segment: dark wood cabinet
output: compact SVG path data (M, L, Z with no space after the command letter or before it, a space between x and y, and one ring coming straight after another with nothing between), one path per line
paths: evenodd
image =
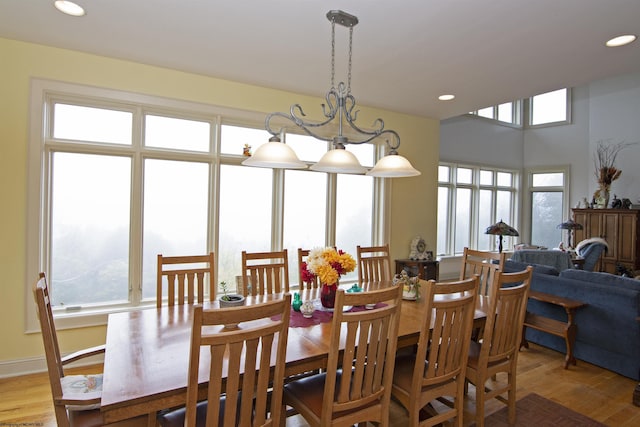
M640 269L640 210L634 209L577 209L573 209L575 223L583 224L583 230L575 230L575 237L574 242L578 243L582 240L593 237L601 237L607 241L609 248L601 257L600 264L596 266L595 271L605 271L611 273L616 273L616 265L620 264L632 271Z
M400 259L395 259L396 270L396 274L400 274L404 269L410 277L417 276L424 280L430 280L432 279L437 281L439 276L439 262L432 260L422 260Z

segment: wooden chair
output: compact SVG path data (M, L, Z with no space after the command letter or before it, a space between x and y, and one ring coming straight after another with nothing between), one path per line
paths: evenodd
M524 320L533 268L529 265L525 271L513 273L496 272L495 281L490 292L486 323L481 342L471 341L466 374L466 379L476 386L476 427L484 426L484 409L485 403L488 399L495 398L508 405L509 423L513 424L516 420L516 373L518 352L521 341ZM493 380L498 373L507 373L506 382ZM502 397L503 393L507 393L507 398Z
M325 372L288 383L284 386L283 405L289 405L296 411L312 426L350 426L368 421L376 422L383 426L389 426L389 408L402 293L402 286L392 286L377 290L350 294L341 289L337 290L336 301L332 322L329 357ZM374 309L351 312L343 312L343 306L363 306L367 304L379 304Z
M177 304L181 305L185 304L185 290L187 298L186 302L193 305L197 296L197 303L202 304L204 300L205 288L205 284L208 280L209 287L208 291L209 295L209 301L215 300L214 271L214 255L211 251L208 255L182 256L175 256L167 257L160 254L157 257L157 308L161 307L163 302L163 278L167 277L167 302L170 307L176 305L176 293L177 295Z
M466 367L473 323L479 278L476 274L471 278L456 282L444 283L437 283L433 280L428 281L420 280L423 289L421 298L425 298L431 309L425 310L416 354L403 354L396 358L393 382L392 394L405 408L409 414L409 426L433 426L455 417L457 427L463 427L463 406ZM444 406L445 410L421 422L420 417L421 413L427 413L425 407L434 400L442 400L453 396L453 403L451 408ZM452 404L447 400L446 405Z
M303 290L307 288L310 289L317 289L320 285L319 279L316 277L314 281L310 282L304 282L302 275L302 264L306 259L311 251L307 249L298 248L298 263L299 289Z
M252 296L278 293L289 292L289 281L288 258L287 248L281 251L270 252L250 253L242 250L242 295L247 296L252 295Z
M360 284L367 282L390 280L392 279L390 255L389 250L389 244L381 246L363 247L357 246L358 280Z
M321 284L317 276L314 281L305 283L302 276L302 263L306 261L306 257L308 257L310 250L306 249L298 248L298 257L299 287L300 290L309 289L314 289L319 288Z
M291 298L291 294L285 294L282 299L246 306L221 309L216 308L205 310L199 305L195 306L192 331L186 407L158 415L158 422L163 427L207 425L232 426L273 426L279 422L282 398ZM206 401L198 403L198 395L202 388L199 384L200 355L202 346L210 356L209 374ZM270 367L271 361L275 361L275 367Z
M33 291L43 338L46 359L57 425L62 427L79 426L98 426L104 424L100 410L100 405L102 390L102 374L84 375L65 375L65 365L89 357L104 353L104 346L98 346L82 350L62 357L58 342L51 305L49 289L45 274L40 272L39 277L34 286ZM147 422L147 417L140 417L112 425L116 426L144 426Z
M464 249L459 280L471 277L476 274L480 275L479 294L485 296L489 294L490 287L494 279L495 274L498 270L503 271L506 258L506 253L499 253L475 250L465 247Z

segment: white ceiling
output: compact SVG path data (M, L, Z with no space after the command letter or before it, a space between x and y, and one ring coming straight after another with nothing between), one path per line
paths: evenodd
M357 16L360 21L354 31L352 91L359 105L368 105L423 116L443 119L488 106L564 87L576 86L611 76L640 72L640 41L621 48L606 48L603 42L614 36L631 33L640 35L640 0L234 0L77 0L87 11L86 17L74 18L60 13L53 6L53 0L0 0L0 37L27 41L65 48L322 97L330 86L330 24L325 16L328 10L339 9ZM347 28L336 26L336 82L346 80ZM447 102L437 101L437 95L453 92L457 99ZM304 105L306 110L321 107Z

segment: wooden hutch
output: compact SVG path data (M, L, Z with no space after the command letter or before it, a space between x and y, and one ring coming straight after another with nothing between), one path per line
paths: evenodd
M583 226L583 230L575 230L575 236L574 243L592 237L600 237L606 240L609 246L608 252L604 252L594 271L603 271L616 274L616 265L620 264L632 271L640 270L640 210L636 209L584 209L574 208L573 213L575 222Z

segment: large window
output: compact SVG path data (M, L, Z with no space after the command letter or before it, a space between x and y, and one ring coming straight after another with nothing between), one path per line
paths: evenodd
M297 284L297 249L333 244L354 254L356 245L371 245L384 213L375 199L385 181L365 176L338 175L301 170L254 168L241 165L245 143L255 148L267 142L269 134L261 128L263 115L152 98L95 89L57 83L38 81L34 88L33 121L40 129L34 129L31 147L30 211L37 212L31 219L34 232L28 239L31 278L39 271L47 271L56 316L63 321L62 326L90 323L87 316L156 302L156 255L194 255L215 251L217 283L223 280L235 287L235 277L240 274L241 250L254 251L289 249L292 288ZM328 148L328 144L307 136L286 133L283 137L305 161L316 162ZM349 146L364 166L373 166L377 150L373 144Z
M564 214L566 210L567 184L568 171L564 169L553 170L529 171L528 180L531 226L531 244L551 248L557 247L562 240L562 231L556 227L565 220Z
M477 166L471 166L448 163L440 163L438 174L438 228L437 251L440 256L452 256L463 252L464 246L480 250L497 250L498 245L494 236L483 234L487 227L501 220L517 228L516 217L517 219L516 204L519 178L517 171ZM505 237L503 247L510 248L513 244L513 238Z

